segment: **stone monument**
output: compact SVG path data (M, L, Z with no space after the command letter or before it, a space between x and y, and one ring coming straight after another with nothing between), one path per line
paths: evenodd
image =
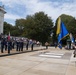
M4 5L2 6L0 6L0 34L3 33L3 29L4 17L5 12L6 13L4 9Z

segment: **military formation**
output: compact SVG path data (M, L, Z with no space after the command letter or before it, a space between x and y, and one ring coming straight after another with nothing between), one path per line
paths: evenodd
M9 39L9 40L6 38L2 38L1 41L1 53L5 53L3 52L8 51L8 54L10 54L10 51L14 49L15 49L15 50L20 52L21 50L22 52L25 47L27 51L28 49L29 45L30 46L32 51L33 49L33 48L36 43L36 41L35 40L31 40L27 39L25 40L21 38L19 39L13 40L15 39Z

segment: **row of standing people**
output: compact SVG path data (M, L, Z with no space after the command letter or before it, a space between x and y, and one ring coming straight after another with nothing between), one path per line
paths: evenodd
M16 45L16 51L23 51L24 43L24 41L22 39L15 41L3 39L1 41L1 53L3 53L5 48L6 51L7 49L9 54L10 52L10 50L14 49L14 45ZM28 50L29 42L29 40L27 40L26 43L26 50ZM31 46L31 50L33 50L34 42L32 41L30 42Z
M8 48L8 54L9 52L9 48L11 51L12 47L12 43L9 39L8 41L5 39L1 39L1 53L3 53L5 48L6 51Z

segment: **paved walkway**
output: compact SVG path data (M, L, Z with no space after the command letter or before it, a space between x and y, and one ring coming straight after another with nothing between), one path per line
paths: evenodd
M48 50L40 50L31 52L27 52L19 54L8 56L0 57L0 75L76 75L76 63L75 65L76 58L73 58L73 50L69 51L64 49L60 50L61 49L57 48L56 49L52 47L51 48L50 46Z
M10 49L10 54L8 54L8 50L3 50L3 52L2 54L0 50L0 57L11 55L19 54L23 53L32 52L30 46L27 51L25 47L23 50L24 51L16 51L16 48L11 50ZM38 47L34 47L33 50L34 51L45 50L47 48L45 46L41 47L43 46L36 46Z

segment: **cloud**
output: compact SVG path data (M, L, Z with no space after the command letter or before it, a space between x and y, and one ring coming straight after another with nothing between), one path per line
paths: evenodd
M12 20L22 18L20 16L11 14L7 13L9 14L5 14L5 19L11 19Z
M20 19L21 17L17 15L15 15L8 13L9 14L5 14L4 21L5 21L12 25L15 25L15 21L16 19Z
M1 1L4 6L5 4L5 8L7 13L5 15L5 19L17 20L15 19L20 18L22 18L20 17L24 18L28 15L31 15L35 13L40 11L44 11L46 15L47 13L48 15L48 16L52 17L53 21L54 21L54 23L58 16L60 16L62 14L66 14L71 15L75 17L76 17L76 0L0 0L0 3Z

